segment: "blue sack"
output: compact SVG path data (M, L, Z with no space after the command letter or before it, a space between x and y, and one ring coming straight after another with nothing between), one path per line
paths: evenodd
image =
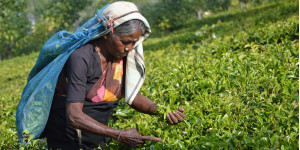
M21 143L30 142L23 136L25 130L27 135L28 134L32 135L31 141L38 138L44 130L48 119L55 89L58 77L61 71L69 57L71 53L92 39L100 33L106 34L109 30L106 26L104 22L108 21L101 17L101 13L109 4L105 6L100 10L97 10L96 16L92 18L86 23L78 29L73 33L70 33L66 31L61 31L57 33L48 40L42 48L40 52L39 56L35 65L31 71L28 78L27 84L24 89L22 94L21 99L18 105L16 115L16 124L18 132L18 136Z

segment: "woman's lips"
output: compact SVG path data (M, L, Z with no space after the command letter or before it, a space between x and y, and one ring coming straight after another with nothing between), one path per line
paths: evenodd
M128 53L118 53L119 56L123 57L127 56Z
M120 55L126 56L128 53L120 53Z

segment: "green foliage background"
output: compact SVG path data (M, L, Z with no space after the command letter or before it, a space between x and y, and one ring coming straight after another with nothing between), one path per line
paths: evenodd
M40 50L43 45L52 35L61 30L73 31L84 23L96 13L96 10L101 8L106 4L114 2L116 0L13 0L0 0L0 7L3 8L0 14L0 62L5 59L9 59L16 56L26 55ZM209 13L220 12L226 10L238 9L239 0L127 0L136 4L141 12L149 21L154 32L159 35L162 33L169 32L179 29L181 25L196 18L196 11L200 9ZM247 2L251 7L258 5L267 4L273 1L279 1L277 0L248 0Z
M162 117L155 117L137 112L121 101L111 118L109 125L115 128L124 129L138 126L141 133L161 137L163 141L158 143L147 142L145 146L138 149L299 149L299 35L299 1L280 1L254 7L247 10L232 10L218 13L200 20L192 19L181 24L174 28L173 32L154 35L144 42L145 56L147 77L141 92L167 110L173 110L180 106L185 107L186 117L185 121L175 126L169 126ZM33 141L31 145L18 145L15 123L15 111L25 85L27 77L37 58L38 53L32 53L29 55L16 57L9 60L5 60L0 63L0 135L0 149L46 149L45 139ZM108 139L108 149L123 149L127 146L114 140ZM39 24L42 29L43 24ZM56 27L52 27L54 32Z

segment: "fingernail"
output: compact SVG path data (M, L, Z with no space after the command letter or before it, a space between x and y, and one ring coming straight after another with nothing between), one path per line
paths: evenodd
M180 107L179 108L180 111L184 111L184 108Z

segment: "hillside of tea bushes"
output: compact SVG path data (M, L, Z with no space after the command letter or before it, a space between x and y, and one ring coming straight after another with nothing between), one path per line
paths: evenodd
M146 80L141 90L142 93L161 106L161 115L157 116L146 115L138 112L128 106L122 100L112 116L109 126L121 129L139 127L140 132L162 138L162 143L148 142L142 147L137 149L299 149L299 59L299 1L283 1L245 10L238 10L234 12L226 12L218 14L199 20L188 22L180 27L174 32L160 36L155 35L144 42L146 67ZM6 60L0 63L0 149L15 149L19 148L15 123L15 111L28 75L37 58L38 52L30 55ZM163 110L168 111L176 109L179 105L185 109L186 116L185 121L177 125L168 125L162 116ZM21 149L46 149L45 140L34 140L31 145L21 146ZM125 145L114 140L108 139L109 143L107 149L124 149Z

